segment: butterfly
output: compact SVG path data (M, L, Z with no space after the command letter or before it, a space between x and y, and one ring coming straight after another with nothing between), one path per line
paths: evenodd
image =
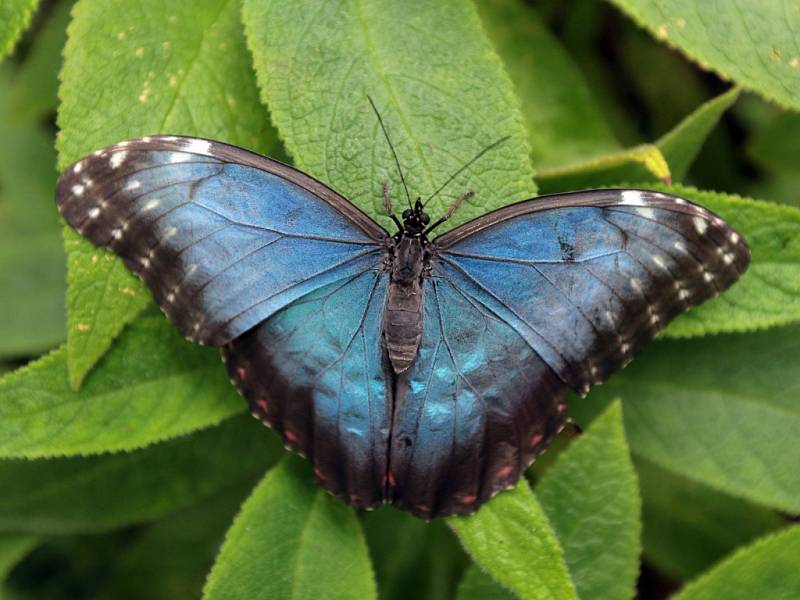
M230 144L192 137L156 136L117 143L79 160L61 175L57 189L57 205L69 225L96 245L112 250L149 288L166 315L187 340L219 347L231 378L256 417L279 432L288 448L310 459L320 485L354 506L368 509L387 502L423 518L470 513L495 494L512 486L567 422L566 390L583 394L623 366L677 314L726 290L746 269L750 258L745 240L719 217L690 201L669 194L633 189L607 189L542 196L500 208L435 237L431 234L452 212L433 222L419 199L396 217L387 191L386 204L398 231L389 232L329 186L290 166Z

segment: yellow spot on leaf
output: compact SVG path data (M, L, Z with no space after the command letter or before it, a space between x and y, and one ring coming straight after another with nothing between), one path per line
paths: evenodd
M96 264L99 259L100 258L96 255L92 255L91 260L92 264Z
M78 323L76 326L79 331L84 332L90 330L92 326L86 323Z
M173 75L172 74L169 78L169 85L173 87L175 87L177 84L177 78Z
M234 107L236 105L236 101L235 97L227 93L226 97L227 103L228 103L230 107Z
M173 23L177 22L177 17L173 15L171 16L169 16L168 19L169 23Z
M116 34L117 39L121 41L125 39L127 36L127 34L123 31L121 31Z
M656 30L656 37L661 40L665 40L668 36L668 29L667 25L660 25Z
M677 18L675 21L676 26L681 29L685 28L686 24L686 20L682 18Z
M171 47L171 43L168 41L164 41L161 45L163 49L167 50Z
M135 54L138 57L143 57L144 55L144 48L142 47L140 47L136 49Z
M797 58L799 57L793 57L788 63L791 68L798 68L799 65L800 67L800 59Z
M120 291L124 294L134 297L138 294L136 291L128 287L123 287Z

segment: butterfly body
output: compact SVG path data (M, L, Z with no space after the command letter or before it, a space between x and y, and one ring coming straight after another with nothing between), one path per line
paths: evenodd
M639 190L596 190L536 198L501 208L429 240L431 223L418 201L390 233L329 187L294 168L222 142L175 136L157 136L116 144L86 157L61 174L56 196L66 221L96 245L111 249L147 284L162 309L187 339L220 347L229 375L256 417L277 430L288 448L309 458L321 485L356 507L369 508L388 502L423 518L471 512L496 493L511 486L565 424L567 389L583 394L622 367L678 313L724 291L746 270L749 255L745 241L716 215L677 196Z

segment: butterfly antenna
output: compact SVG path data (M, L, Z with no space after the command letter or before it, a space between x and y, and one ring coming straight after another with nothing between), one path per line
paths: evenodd
M409 208L413 208L411 203L410 196L403 173L398 157L390 139L382 118L374 102L368 94L367 97L376 115L387 142L393 155L408 202Z
M508 140L512 136L508 135L494 142L483 149L453 174L432 194L427 198L423 204L424 207L428 202L437 195L450 183L459 175L471 165L485 154Z

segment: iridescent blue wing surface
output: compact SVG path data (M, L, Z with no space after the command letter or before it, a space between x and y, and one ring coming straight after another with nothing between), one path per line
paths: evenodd
M155 299L185 337L200 343L221 346L247 331L284 306L322 286L368 270L381 263L387 232L336 192L307 175L281 163L237 147L198 138L157 136L125 142L100 150L71 166L58 180L57 203L67 222L96 245L107 247L122 257L127 267L142 278L154 294Z
M318 480L325 488L356 507L367 508L383 503L392 403L392 370L380 338L388 284L386 272L371 270L323 287L297 300L223 348L226 364L235 384L249 401L254 415L280 432L286 446L311 460Z
M499 490L514 484L522 471L564 423L563 395L568 386L582 395L623 366L677 314L727 289L747 267L749 256L745 241L720 218L687 200L666 194L634 190L600 190L541 197L497 210L435 238L430 275L425 287L422 347L407 380L398 382L389 464L392 485L388 493L393 502L423 517L468 512Z

